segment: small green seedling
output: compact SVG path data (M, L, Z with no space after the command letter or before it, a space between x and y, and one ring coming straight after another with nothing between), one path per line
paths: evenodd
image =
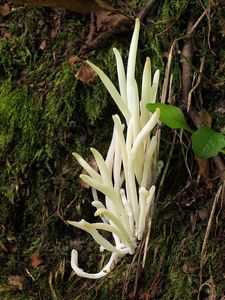
M192 148L194 153L196 157L203 159L207 159L216 156L220 152L225 153L223 149L225 146L225 138L223 134L217 132L211 128L206 126L201 127L194 132L188 125L185 119L183 112L177 107L172 105L159 103L147 103L147 109L153 113L158 107L160 110L160 121L172 129L184 129L188 131L188 132L192 134L191 141L192 139Z

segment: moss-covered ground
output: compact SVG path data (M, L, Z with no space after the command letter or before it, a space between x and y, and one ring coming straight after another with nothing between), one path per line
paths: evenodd
M199 175L198 165L190 149L190 137L185 135L183 145L177 139L164 185L156 205L145 268L141 269L137 259L128 256L106 277L97 281L84 280L73 274L70 264L70 249L77 248L80 254L79 261L86 271L97 270L104 263L98 247L87 234L68 226L64 220L92 219L91 194L89 190L82 187L78 179L81 170L71 154L74 150L91 160L89 148L93 146L105 155L111 138L112 128L111 114L118 111L100 81L96 79L87 84L74 77L86 59L94 62L116 81L116 70L112 48L117 47L127 57L132 29L125 35L119 33L104 41L104 45L81 55L80 49L87 39L90 23L90 17L58 9L26 7L8 2L12 10L10 14L0 17L0 193L0 299L62 299L66 300L79 299L198 299L225 299L225 218L224 201L219 198L212 221L206 246L206 259L201 264L201 253L207 227L216 192L223 183L214 161L209 161L210 176L206 179ZM172 42L176 39L171 69L173 76L171 99L180 105L183 86L182 80L181 53L186 40L187 23L199 23L190 35L194 54L189 63L191 71L190 76L199 75L201 59L206 57L200 83L193 92L192 106L198 111L207 110L213 119L213 127L217 130L224 130L225 64L225 10L224 1L162 0L155 2L145 20L146 27L141 28L137 65L139 82L145 56L151 56L154 71L158 67L161 71L161 91L169 52ZM113 1L109 3L135 18L149 0ZM172 140L173 132L165 128L162 134L161 158L166 163ZM76 56L81 60L71 63L71 58ZM189 125L194 127L193 120L188 116ZM205 10L205 16L199 20Z

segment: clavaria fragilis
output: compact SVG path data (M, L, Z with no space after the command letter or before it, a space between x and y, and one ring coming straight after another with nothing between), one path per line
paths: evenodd
M78 276L93 279L98 279L108 274L122 257L127 254L134 254L137 243L142 239L146 224L146 220L148 212L153 209L154 202L155 188L154 183L157 175L158 137L158 130L155 131L155 136L150 134L159 121L160 112L158 109L152 114L147 111L146 104L150 102L155 102L157 93L159 78L159 70L156 71L152 81L151 74L151 59L147 57L144 68L143 73L141 93L141 102L139 99L139 94L135 76L136 59L140 26L139 20L137 18L135 25L129 52L127 68L127 72L125 75L125 68L120 54L118 50L113 48L116 60L119 86L119 92L106 74L91 62L87 62L99 76L106 88L117 105L125 120L123 125L118 114L113 116L114 126L112 140L105 160L96 149L90 148L99 169L99 173L94 170L79 154L73 153L78 162L86 171L88 175L80 175L81 179L92 188L93 200L92 205L96 208L95 217L99 216L103 222L97 223L89 223L84 220L78 222L72 221L68 221L68 223L89 233L100 246L100 251L106 250L112 253L109 261L101 271L97 273L87 273L78 267L78 254L76 250L72 250L71 259L71 265L74 271ZM115 243L110 242L98 232L103 230L111 233ZM105 195L105 202L103 203L99 200L97 191Z

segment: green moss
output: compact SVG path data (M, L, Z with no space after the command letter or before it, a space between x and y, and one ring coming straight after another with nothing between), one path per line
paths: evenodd
M37 125L40 120L41 107L33 100L29 98L29 89L25 84L13 90L10 86L10 81L6 81L8 84L8 91L4 91L4 83L3 86L3 90L0 96L0 103L1 125L1 138L4 142L1 147L0 151L4 151L10 147L10 143L15 143L19 150L14 153L13 159L17 158L16 159L22 163L26 163L30 159L33 148L36 135L38 134L37 129ZM12 89L9 91L10 87Z
M173 0L171 1L167 0L165 1L161 1L162 6L159 12L163 14L161 15L163 20L169 20L169 19L177 17L185 7L190 1L188 0L176 1L178 0Z
M14 41L5 42L2 40L0 40L0 51L1 55L0 60L0 77L1 79L5 77L10 77L14 78L21 74L22 70L26 67L31 63L31 55L29 49L25 46L24 46L22 42L23 36L19 36L21 37L16 37Z

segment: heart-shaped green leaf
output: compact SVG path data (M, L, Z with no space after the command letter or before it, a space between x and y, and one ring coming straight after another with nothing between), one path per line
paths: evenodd
M177 107L172 105L160 103L149 103L148 105L147 103L147 108L150 112L154 112L158 107L160 110L160 121L169 127L173 129L184 129L191 133L193 133L192 129L189 127L185 119L183 112Z
M211 128L205 126L200 128L195 132L193 133L192 138L192 146L195 156L202 159L208 159L208 158L216 156L220 150L222 150L225 146L225 138L223 134L216 132Z

